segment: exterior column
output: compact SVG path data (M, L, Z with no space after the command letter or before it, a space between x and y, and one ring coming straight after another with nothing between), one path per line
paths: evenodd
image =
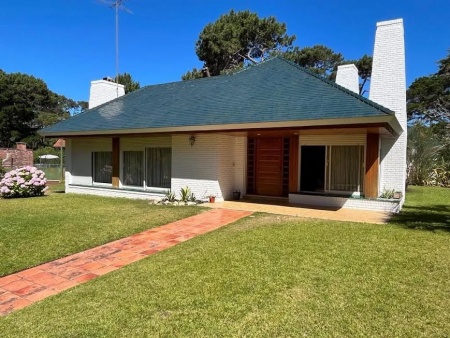
M364 196L367 198L377 198L379 195L378 189L379 181L379 134L367 134L366 153L365 167L364 188Z

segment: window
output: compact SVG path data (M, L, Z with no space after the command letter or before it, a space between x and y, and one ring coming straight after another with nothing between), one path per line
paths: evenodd
M123 185L134 186L138 186L143 187L143 151L123 151Z
M311 146L307 145L301 147L301 160L300 187L301 191L313 192L318 193L328 192L348 194L360 193L363 191L364 171L364 146L360 145L347 145L343 146L339 145L323 145Z
M107 183L112 184L112 152L93 152L93 181L97 183Z
M146 177L146 184L148 187L171 188L171 148L148 148L146 151L147 168Z
M334 191L358 192L362 191L362 178L361 173L364 146L329 146L329 158L328 162L329 166L329 190Z

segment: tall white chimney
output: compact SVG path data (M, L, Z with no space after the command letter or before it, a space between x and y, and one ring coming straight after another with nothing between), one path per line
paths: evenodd
M336 77L336 84L346 88L358 94L359 94L359 78L358 71L357 67L353 64L349 64L343 65L338 66Z
M124 85L118 84L107 78L100 80L92 81L91 83L89 101L89 109L93 108L102 104L110 101L118 97L125 95L125 89Z
M373 59L371 82L369 99L395 112L396 117L403 129L403 133L396 137L391 137L382 135L380 138L380 149L381 173L379 189L381 191L385 190L383 189L401 191L405 196L406 166L407 128L406 95L405 52L403 19L398 19L377 23Z

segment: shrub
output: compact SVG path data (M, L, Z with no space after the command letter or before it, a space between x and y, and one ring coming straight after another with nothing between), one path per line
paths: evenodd
M3 178L4 174L5 176L6 170L2 165L0 162L0 178Z
M2 197L7 198L27 197L42 196L48 188L46 185L47 181L44 172L34 167L28 166L13 170L5 174L4 178L0 182L0 193Z

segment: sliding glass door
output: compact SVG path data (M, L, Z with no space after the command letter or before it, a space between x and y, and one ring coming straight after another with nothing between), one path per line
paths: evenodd
M147 164L146 183L147 187L170 188L171 186L171 148L147 148L146 153L147 160Z
M317 146L313 146L301 146L301 153L300 190L305 192L320 193L332 193L349 195L361 193L363 191L364 171L364 145L339 145Z
M362 172L363 168L364 146L327 146L327 153L328 157L327 162L327 190L333 192L354 193L358 193L362 192L363 186L363 177Z

